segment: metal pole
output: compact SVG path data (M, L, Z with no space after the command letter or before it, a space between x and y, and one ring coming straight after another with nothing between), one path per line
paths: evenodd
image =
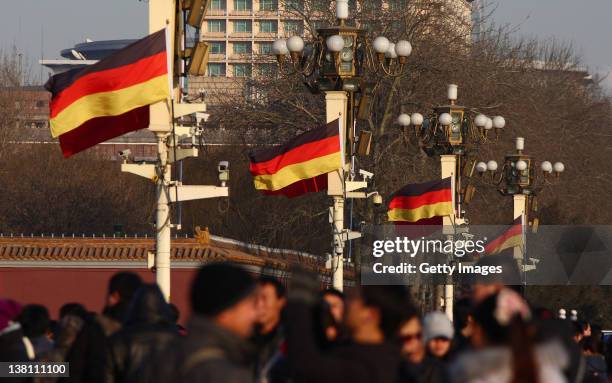
M453 203L456 199L456 185L455 180L457 176L457 155L441 155L441 179L451 177L452 182ZM446 284L443 289L443 300L444 310L451 321L453 319L454 287L451 280L451 282ZM453 206L453 212L451 216L445 217L443 219L443 233L452 238L454 234L454 226L457 222L456 214L454 212L455 206ZM452 278L450 276L446 278Z
M344 169L339 171L333 172L328 174L328 195L333 197L333 202L331 218L333 229L333 237L332 274L332 279L333 287L341 291L343 290L344 238ZM326 109L327 123L340 119L341 124L340 128L342 149L346 152L346 143L348 130L347 125L348 97L347 92L341 91L330 91L326 93Z
M156 281L162 292L167 302L169 302L170 296L170 265L171 243L171 226L169 200L171 172L171 168L168 162L168 148L166 144L167 134L163 133L157 133L159 162L158 177L156 184L157 203L156 210L156 254L155 258L156 274Z
M332 260L333 280L333 287L341 292L343 289L343 273L344 261L343 257L344 249L344 241L343 237L344 225L344 197L335 196L333 199L333 220L334 242L334 255Z

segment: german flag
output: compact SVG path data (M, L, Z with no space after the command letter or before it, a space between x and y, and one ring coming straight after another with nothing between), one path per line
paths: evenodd
M149 126L149 105L163 100L169 97L170 91L165 30L160 30L116 52L95 64L82 69L74 69L51 77L44 87L53 94L50 105L50 124L52 136L59 138L63 154L67 157L107 140Z
M435 217L440 217L453 214L451 177L443 179L419 184L413 184L407 185L398 191L393 195L388 208L388 220L392 222L415 222L423 220L423 224L431 224L431 219Z
M516 247L523 246L523 232L522 217L517 217L519 218L515 219L511 227L503 232L502 234L495 239L489 242L485 248L485 254L490 255L498 254L507 249Z
M315 192L327 189L327 174L342 167L342 151L340 141L339 119L321 127L308 131L294 138L283 145L250 153L250 171L254 178L255 189L262 191L266 194L276 195L281 194L291 198L310 192Z

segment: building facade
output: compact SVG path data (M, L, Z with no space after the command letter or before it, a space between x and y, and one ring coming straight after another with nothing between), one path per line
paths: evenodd
M205 93L207 105L212 106L232 98L249 95L248 79L261 74L268 75L277 71L276 61L272 55L272 44L277 39L290 37L294 35L311 36L312 30L326 25L325 19L333 5L333 1L327 0L210 0L208 10L202 26L200 39L209 44L209 59L206 77L189 78L189 91ZM406 9L416 2L410 0L349 0L350 9L357 12L375 9L398 11ZM430 0L445 2L465 17L467 24L471 26L471 0Z

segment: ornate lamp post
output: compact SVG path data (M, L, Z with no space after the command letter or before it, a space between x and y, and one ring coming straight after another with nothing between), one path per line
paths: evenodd
M354 119L355 105L355 95L363 91L361 84L366 70L386 76L398 76L404 73L407 60L413 49L409 42L404 40L393 43L383 36L379 36L372 41L367 37L366 30L347 25L346 21L349 17L348 0L336 0L336 11L337 25L318 29L312 41L306 42L299 36L276 40L273 44L273 52L277 59L281 72L302 75L308 88L314 93L325 92L327 121L340 120L345 151L352 159L357 151ZM353 161L346 161L346 168L328 175L328 194L334 198L329 221L333 221L334 251L332 260L333 278L333 286L341 290L343 286L343 255L346 240L358 238L361 234L344 229L344 198L361 198L376 197L378 193L356 192L368 186L367 177L360 181L354 181L355 169L351 169Z
M515 141L517 152L506 155L501 170L498 171L498 164L494 159L487 162L478 162L475 169L480 175L483 183L494 185L503 196L512 196L514 202L513 215L514 219L524 216L524 223L536 230L539 224L539 219L535 217L530 221L529 212L538 210L536 196L543 187L555 184L565 169L565 165L561 162L552 163L544 160L540 165L541 173L537 172L534 157L523 153L525 142L524 137L517 137ZM514 248L514 257L521 266L524 259L521 249Z
M457 226L465 223L463 207L463 199L465 194L462 187L462 171L468 153L477 150L478 146L498 140L501 135L506 124L505 119L500 116L490 118L482 114L476 115L463 106L457 104L458 94L458 85L450 84L447 89L448 104L437 107L426 117L419 113L409 115L404 113L398 117L397 122L407 131L411 125L414 129L414 135L422 149L429 156L440 156L442 178L451 178L453 182L454 213L450 216L443 218L443 233L451 237L455 234ZM443 298L445 311L451 319L453 314L453 286L451 282L445 286L443 292L437 292ZM491 137L490 131L495 127L495 136Z

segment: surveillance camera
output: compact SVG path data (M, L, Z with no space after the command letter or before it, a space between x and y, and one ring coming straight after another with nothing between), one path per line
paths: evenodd
M217 169L219 174L218 175L220 183L221 181L221 186L225 187L227 181L229 181L229 162L227 161L220 161Z
M218 171L221 172L229 170L229 161L220 161L218 164Z
M129 149L124 149L118 153L120 157L124 159L124 160L128 160L131 155L131 150Z
M363 169L361 169L360 168L359 173L365 180L373 178L374 174Z
M373 204L377 206L379 206L383 204L383 199L381 195L377 193L373 196L372 200Z

